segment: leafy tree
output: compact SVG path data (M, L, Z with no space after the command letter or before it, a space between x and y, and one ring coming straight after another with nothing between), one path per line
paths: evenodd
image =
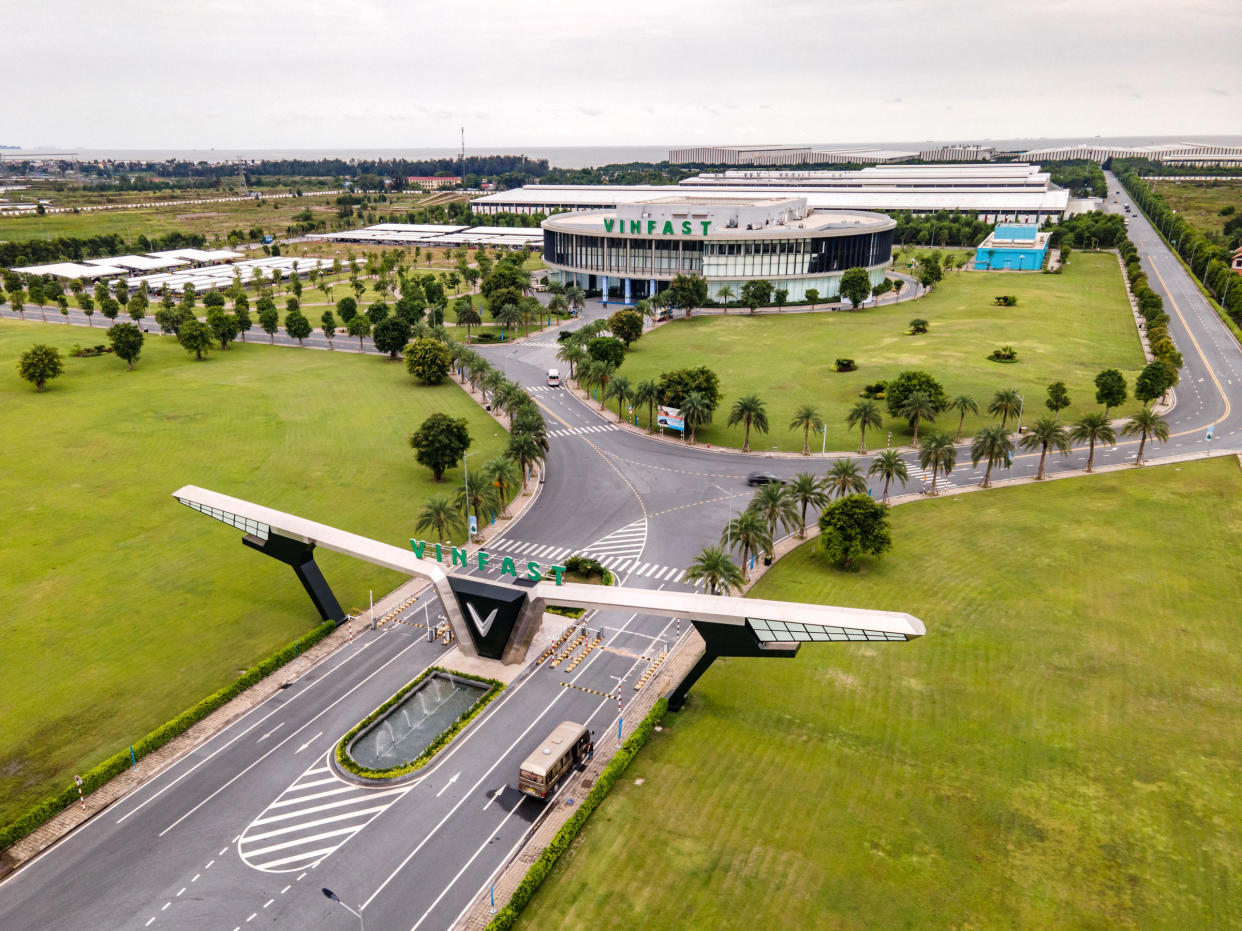
M750 555L762 552L770 552L772 548L772 540L763 517L755 510L747 509L728 522L721 536L721 546L740 548L742 578L747 579Z
M20 318L24 320L24 304L26 296L26 292L20 288L10 289L8 297L8 301L12 310L19 313Z
M802 428L804 432L804 443L801 455L809 455L809 433L812 428L818 431L824 429L824 422L819 412L813 405L803 403L797 408L789 426L791 430Z
M769 429L765 403L756 395L746 395L735 401L728 418L727 425L732 427L740 423L745 426L744 443L742 449L744 453L749 451L749 436L752 425L757 432L766 434Z
M345 326L357 315L357 302L355 298L346 296L337 301L336 305L337 313Z
M434 481L441 481L446 470L456 466L471 442L466 418L453 418L443 413L437 412L428 416L409 438L409 444L416 452L416 459L422 465L432 470Z
M149 306L147 297L143 293L139 292L131 297L127 305L128 314L135 323L140 325L145 316Z
M421 338L409 343L404 352L407 369L411 375L419 379L426 384L441 384L449 372L450 360L450 351L446 345L437 340L429 338Z
M932 468L932 482L930 492L933 496L938 494L937 483L941 471L947 478L956 463L956 449L953 441L946 433L935 431L921 442L919 449L919 466L924 469Z
M912 445L919 446L918 433L920 424L923 420L933 424L937 415L937 406L929 395L922 391L915 391L907 395L897 413L911 425L913 432Z
M962 394L957 396L950 401L947 407L948 410L955 410L960 412L959 425L954 442L960 442L967 413L978 414L979 410L978 403L969 395Z
M735 292L731 285L724 283L718 289L716 295L717 302L721 304L724 309L726 316L728 312L728 304L735 296Z
M333 341L336 334L337 322L335 316L331 310L325 310L321 316L321 329L328 343L330 350L334 348Z
M1041 452L1036 480L1043 480L1045 476L1045 465L1047 452L1051 449L1065 456L1071 452L1071 442L1069 432L1057 422L1056 417L1044 416L1035 422L1018 443L1021 448L1031 450L1038 448Z
M482 325L482 317L470 298L465 297L457 300L455 304L457 325L466 327L467 335L467 343L469 343L471 327Z
M43 283L39 278L31 276L28 283L27 292L30 300L39 307L42 321L46 323L46 316L44 312L44 306L46 299ZM119 299L119 295L128 294L127 289L122 282L118 281L117 294L118 292L118 304L124 304Z
M819 303L820 299L820 294L817 288L811 288L806 290L806 299L810 304L815 305Z
M710 546L703 549L685 571L685 578L694 583L702 582L706 593L727 595L730 591L740 590L745 583L745 579L740 569L731 559L725 550L717 546Z
M789 291L785 288L774 289L772 298L773 302L778 309L781 313L788 300Z
M929 322L921 318L917 318L910 321L909 327L911 335L919 335L926 334L929 330Z
M521 326L524 318L520 305L520 294L516 300L509 300L498 308L493 304L492 315L496 322L502 326L502 332L507 334L511 330Z
M889 414L894 417L901 417L900 411L909 395L917 391L926 395L930 398L937 414L948 408L948 398L941 384L928 373L918 370L906 370L887 383L885 395Z
M202 361L205 353L213 346L215 338L208 325L192 317L182 322L177 335L180 343L187 351L195 354L196 361Z
M59 349L45 344L35 344L19 357L17 368L21 378L33 384L38 392L43 392L47 382L61 375L64 369L64 364Z
M868 475L876 475L884 479L884 485L882 495L882 501L887 501L890 483L895 479L904 484L909 479L908 468L898 451L894 449L887 449L879 453L868 470Z
M219 341L222 350L227 350L232 340L236 338L239 332L239 327L235 316L224 311L221 305L214 305L208 308L206 322L214 338Z
M684 310L686 318L690 317L694 308L704 306L708 299L708 289L706 280L700 275L692 273L679 273L673 279L668 287L669 299L672 304Z
M870 427L879 430L882 426L882 417L879 405L876 401L869 399L863 399L856 402L847 415L847 425L851 428L858 426L860 430L860 438L859 455L865 455L867 451L865 438L866 430Z
M701 391L688 391L683 397L680 408L685 423L689 428L688 441L692 446L695 440L697 427L702 424L710 423L714 409L705 395Z
M1139 435L1141 439L1134 466L1141 466L1146 443L1149 437L1162 442L1167 442L1170 435L1170 429L1166 420L1152 409L1145 406L1135 413L1123 426L1122 434L1126 436Z
M818 523L820 530L820 543L829 559L840 564L845 571L856 571L858 558L863 555L879 556L891 547L892 541L888 515L888 506L864 494L853 494L831 504L821 513Z
M378 351L388 353L389 359L395 361L405 347L411 336L411 327L404 321L395 317L387 317L374 326L372 333L372 339ZM446 346L444 368L446 375L448 368L448 351Z
M1089 456L1086 471L1089 473L1094 471L1094 452L1097 442L1109 445L1114 445L1116 441L1116 435L1105 414L1090 412L1081 417L1072 427L1070 433L1071 439L1078 443L1087 442L1089 446Z
M613 337L598 337L590 340L587 346L587 352L592 359L607 362L615 368L619 368L623 364L625 357L625 345L620 339Z
M260 328L269 335L269 341L274 344L274 335L279 329L279 315L274 305L269 302L268 306L264 306L262 299L258 304L259 312L258 316Z
M100 300L100 309L102 314L110 321L114 321L120 313L120 306L114 298L105 294Z
M812 472L801 472L788 484L788 492L797 504L800 510L800 522L798 534L799 538L805 538L807 507L812 506L822 509L830 500L819 477Z
M1002 416L1001 429L1005 428L1009 416L1019 417L1023 404L1022 398L1015 389L1005 389L996 392L987 409L987 413Z
M740 294L740 301L748 308L752 315L759 306L766 306L771 302L772 288L771 282L765 279L747 280L742 286Z
M347 323L347 331L349 336L359 338L360 351L365 351L363 339L371 334L371 324L369 319L364 314L357 314Z
M615 337L621 340L626 348L641 336L643 325L643 317L634 310L620 310L611 315L608 320L609 328Z
M1145 405L1163 396L1170 386L1167 368L1158 360L1148 364L1140 373L1136 381L1134 389L1134 397Z
M144 341L144 335L139 327L131 323L118 323L109 328L107 335L116 355L127 363L128 369L132 371L134 364L139 357Z
M213 308L211 307L224 308L226 301L225 296L217 291L210 291L203 297L203 304L205 308Z
M94 300L90 294L84 292L77 295L77 302L80 308L88 320L88 326L93 327L92 319L95 309ZM10 304L13 305L13 295L10 293Z
M1047 408L1054 412L1054 419L1059 419L1059 412L1071 404L1066 386L1063 381L1058 381L1047 386L1048 397L1045 402Z
M660 390L657 382L649 379L642 379L633 388L633 403L636 408L646 406L648 411L648 421L647 428L648 432L654 432L654 407L660 400Z
M523 488L525 488L527 476L531 473L535 465L545 461L549 448L546 436L526 431L516 431L511 433L510 439L506 454L510 459L516 462L521 470Z
M832 466L824 478L823 485L830 498L841 498L850 494L865 493L867 488L865 479L858 463L852 458L846 457L835 460Z
M1008 469L1012 464L1013 443L1002 425L991 424L982 428L974 436L971 449L971 463L973 468L982 460L988 461L981 487L986 488L990 487L990 474L994 466L999 465Z
M871 282L869 272L863 267L853 267L845 271L842 275L839 288L841 296L849 301L855 311L871 294Z
M286 313L285 328L287 335L298 340L300 346L304 345L303 340L312 334L312 328L306 317L296 308Z
M382 301L377 301L369 305L367 309L366 314L373 327L379 327L377 326L390 316L390 309L388 304Z
M659 384L662 404L676 408L683 408L686 394L692 391L697 392L703 396L713 412L719 403L720 391L718 375L710 369L701 366L696 368L671 370L660 375Z

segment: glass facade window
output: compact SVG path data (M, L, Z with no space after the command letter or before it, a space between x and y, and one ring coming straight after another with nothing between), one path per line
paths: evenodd
M824 625L807 625L799 623L753 618L747 618L747 623L760 642L837 642L860 641L904 641L908 639L904 634Z
M210 517L250 534L266 540L270 534L270 527L265 524L189 500L190 499L176 499L188 507Z

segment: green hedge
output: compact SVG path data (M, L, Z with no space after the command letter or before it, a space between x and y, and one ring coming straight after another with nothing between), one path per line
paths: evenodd
M662 719L668 708L667 698L660 698L636 730L617 752L603 771L578 809L565 823L542 854L531 866L506 906L497 913L487 927L487 931L506 931L513 927L521 913L564 852L569 848L590 816L622 775Z
M225 704L320 641L336 628L336 622L329 620L244 672L236 681L203 699L134 743L132 749L135 758L141 758L158 749ZM58 794L46 798L0 830L0 849L7 848L32 832L65 809L79 801L77 786L70 786ZM82 774L82 792L89 794L132 766L130 748L125 748Z
M402 688L362 720L339 741L335 750L336 761L343 769L362 777L376 779L393 778L413 772L423 767L467 725L505 686L498 680L449 670L439 667L430 667ZM414 760L400 766L382 770L371 769L356 762L347 752L347 747L356 735L399 701L428 676L437 672L442 674L489 684L489 690L457 718L451 726L444 731Z

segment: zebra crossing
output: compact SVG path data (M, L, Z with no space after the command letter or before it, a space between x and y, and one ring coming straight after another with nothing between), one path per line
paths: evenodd
M641 555L646 543L647 531L647 518L641 518L609 534L587 547L588 552L600 555L635 558Z
M651 562L645 562L638 558L641 552L641 545L635 548L632 538L629 542L617 537L604 551L596 550L597 543L585 548L576 549L516 540L500 539L489 545L488 552L495 558L511 557L515 559L537 560L545 564L577 554L597 559L602 565L617 573L627 573L671 584L681 583L684 579L684 572L682 568ZM618 531L598 542L602 543L622 532ZM642 531L645 541L645 521ZM622 551L628 545L630 552Z
M239 855L246 864L257 870L276 873L291 872L313 866L334 852L410 790L410 786L385 789L371 789L345 783L334 775L324 760L320 760L305 771L245 829L238 842Z
M583 427L569 428L562 428L548 431L547 436L551 438L564 436L583 435L587 434L617 430L618 425L610 423L592 425Z

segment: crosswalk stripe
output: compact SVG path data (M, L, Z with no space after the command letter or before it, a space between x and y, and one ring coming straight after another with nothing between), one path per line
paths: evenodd
M337 822L383 811L388 805L380 805L365 809L328 816L312 821L284 827L263 833L246 836L246 841L254 841L266 839L271 837L303 830L329 823Z
M329 777L309 782L302 782L290 787L290 791L306 789L311 787L329 783L337 783L340 781L330 775Z
M285 807L286 806L296 804L313 799L336 795L346 792L354 792L358 788L354 786L346 786L344 787L315 793L288 800L281 800L273 803L269 808Z
M342 835L354 833L359 829L355 826L347 826L307 837L287 841L257 849L244 851L245 855L249 857L257 856L267 853L285 849Z
M270 861L255 865L261 869L268 869L299 861L307 863L316 858L322 855L329 854L338 848L331 846L280 859L274 861Z
M356 804L384 796L407 791L404 787L376 793L369 791L366 795L345 800L341 800L291 812L287 812L253 821L251 827L290 819L330 809Z

